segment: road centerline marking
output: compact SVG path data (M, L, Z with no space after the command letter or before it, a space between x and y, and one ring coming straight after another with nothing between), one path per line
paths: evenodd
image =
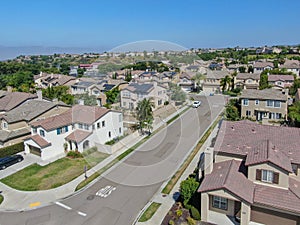
M59 202L55 202L55 204L64 208L68 210L71 210L72 208L64 204Z

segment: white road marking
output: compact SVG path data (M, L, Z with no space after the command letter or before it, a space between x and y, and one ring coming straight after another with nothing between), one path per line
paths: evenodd
M87 214L82 212L78 211L78 214L84 217L88 215Z
M106 187L99 190L96 194L96 196L99 196L105 198L108 196L112 193L112 191L116 190L116 187L110 186L106 186Z
M59 202L55 202L55 204L64 208L68 210L71 210L72 208L64 204Z

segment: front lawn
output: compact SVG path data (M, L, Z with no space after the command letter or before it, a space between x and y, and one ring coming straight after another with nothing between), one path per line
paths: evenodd
M139 222L143 222L147 221L152 218L152 217L160 206L161 204L162 203L158 203L155 202L151 203L151 204L142 215L139 220Z
M71 181L80 175L84 173L84 169L85 165L89 169L108 157L108 154L101 153L97 151L91 150L88 154L84 154L84 158L71 159L69 158L63 158L56 161L45 166L41 166L37 164L34 164L12 175L5 178L1 179L1 182L13 188L20 190L28 191L45 190L58 187Z
M3 195L0 194L0 205L2 203L4 199Z

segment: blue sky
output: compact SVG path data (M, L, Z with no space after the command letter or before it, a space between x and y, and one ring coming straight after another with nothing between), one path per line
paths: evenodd
M79 47L100 47L108 50L119 45L131 42L145 40L160 40L173 42L188 48L197 47L219 47L252 46L283 44L299 44L300 31L299 22L300 0L294 0L184 0L180 1L158 0L110 0L105 1L101 0L9 0L1 2L0 25L1 29L0 40L0 46L30 46L34 45L42 46Z

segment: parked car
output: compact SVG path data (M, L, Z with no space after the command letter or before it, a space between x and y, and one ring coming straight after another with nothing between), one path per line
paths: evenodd
M192 108L197 108L201 105L201 101L194 101L192 106L194 107Z
M1 158L0 159L0 169L2 169L2 170L16 163L20 162L24 159L23 156L19 155L11 155L13 156L9 156Z

